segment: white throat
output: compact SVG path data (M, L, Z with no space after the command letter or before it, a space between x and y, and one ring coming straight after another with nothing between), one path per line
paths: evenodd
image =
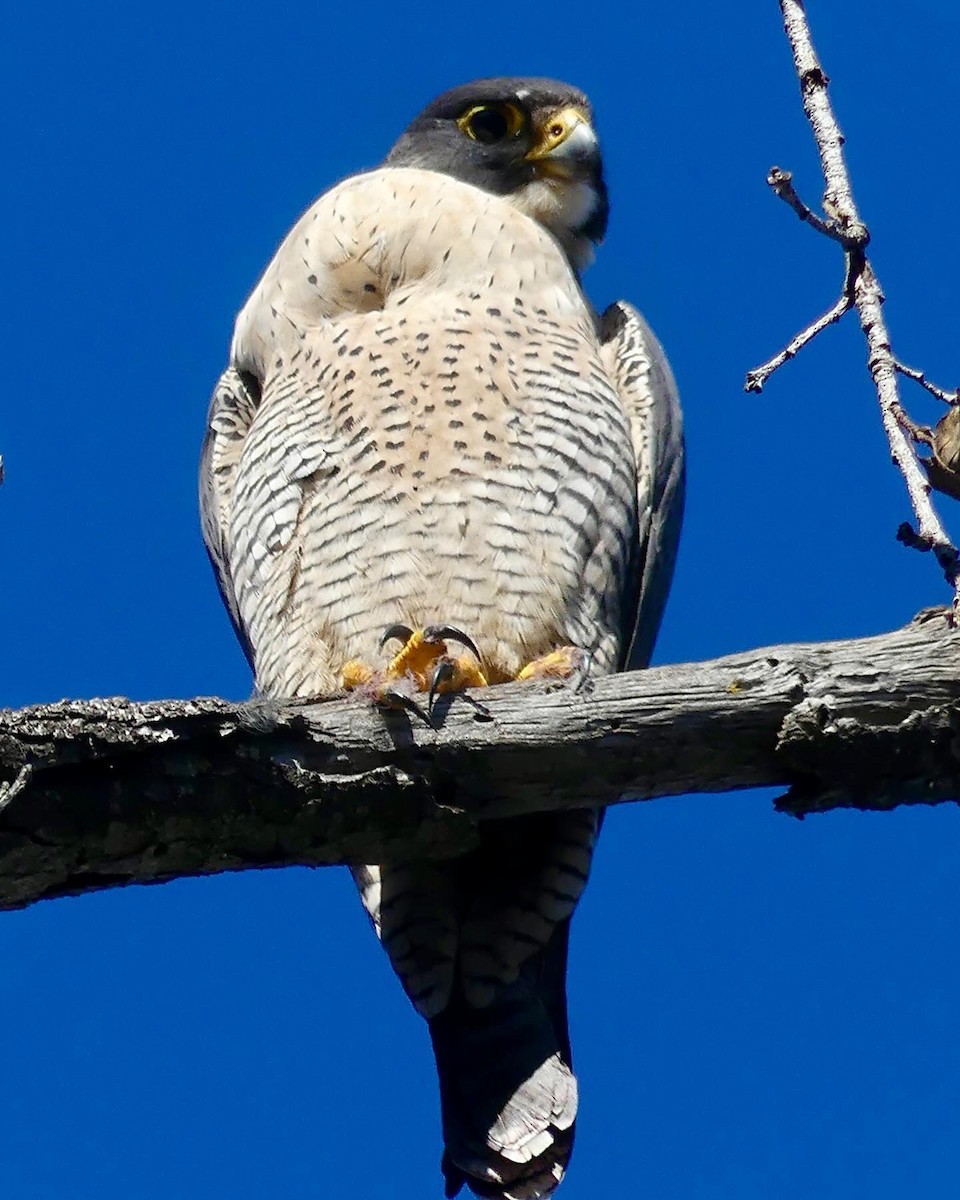
M594 255L594 244L580 232L595 213L599 205L599 199L593 186L587 181L572 181L555 178L541 178L527 184L508 198L522 212L547 228L561 243L576 270L582 271L592 262Z

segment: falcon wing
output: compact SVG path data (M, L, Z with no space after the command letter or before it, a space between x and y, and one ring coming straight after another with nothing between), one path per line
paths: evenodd
M199 480L199 495L202 533L221 593L240 643L249 661L253 665L252 649L242 627L227 554L226 531L233 499L235 478L246 436L255 415L259 399L259 389L254 378L231 366L223 373L213 393L207 419L207 429L201 453Z
M681 412L676 384L661 345L640 313L626 302L615 302L601 315L600 336L608 355L612 355L612 376L629 419L636 458L638 501L637 560L634 575L634 594L624 606L624 669L636 669L649 663L672 578L684 506L685 455Z

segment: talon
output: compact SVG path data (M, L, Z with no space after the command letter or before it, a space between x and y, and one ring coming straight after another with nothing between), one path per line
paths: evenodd
M457 672L454 662L448 658L440 658L436 664L432 673L428 695L427 714L432 716L434 705L441 685L452 680Z
M408 642L413 635L413 631L407 626L401 623L393 623L384 632L381 637L378 648L382 650L387 642L393 639L397 639L404 643Z
M422 710L410 704L408 698L412 690L428 693L428 712L433 708L436 696L444 692L487 685L488 681L480 662L479 650L471 638L456 627L440 624L414 630L401 623L393 623L385 630L380 639L380 651L391 640L399 640L403 645L386 666L377 670L361 660L351 660L344 665L341 678L344 689L350 691L363 691L375 699L389 703L398 703L428 720ZM470 653L459 657L448 654L447 639L461 643Z
M462 645L473 653L477 660L481 662L481 654L472 639L467 634L455 627L448 625L432 625L423 630L424 640L432 644L441 641L455 641Z
M425 713L414 697L406 692L388 685L382 689L377 697L377 701L388 706L400 708L415 715L427 724L432 725L430 718L430 705Z

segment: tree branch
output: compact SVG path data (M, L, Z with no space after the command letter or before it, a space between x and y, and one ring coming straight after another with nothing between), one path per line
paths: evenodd
M828 327L840 320L853 305L852 297L846 290L842 292L831 308L808 324L784 347L766 362L748 372L744 386L747 392L759 393L770 376L790 359L794 357L811 341Z
M918 384L942 402L953 406L960 405L960 388L949 391L938 386L927 379L925 373L915 368L910 367L899 360L895 358L894 363L895 370Z
M780 0L785 30L791 47L805 112L818 147L825 186L823 201L826 218L815 213L797 196L790 173L774 166L768 176L768 184L805 222L843 245L846 256L846 280L843 293L832 309L806 327L783 351L747 374L745 390L759 391L768 377L825 328L842 317L848 307L856 307L868 349L868 365L875 387L892 458L903 476L918 528L901 524L898 539L913 548L932 551L954 592L954 616L960 619L960 554L949 537L930 498L931 480L936 484L938 476L927 473L913 446L920 428L905 414L900 399L897 378L898 370L938 394L923 378L922 373L906 369L893 355L890 338L882 315L883 291L865 252L870 234L857 209L843 152L844 139L828 97L828 80L813 46L803 0ZM852 298L852 304L843 304L846 295Z
M0 714L0 909L117 885L257 867L388 860L406 856L452 856L471 848L481 821L547 810L772 785L790 788L777 807L798 816L837 807L887 809L903 803L937 803L960 795L960 632L948 628L942 612L892 634L853 641L771 647L702 663L664 667L600 679L587 693L517 684L441 699L439 730L352 699L308 706L202 700L135 703L124 700L69 701Z

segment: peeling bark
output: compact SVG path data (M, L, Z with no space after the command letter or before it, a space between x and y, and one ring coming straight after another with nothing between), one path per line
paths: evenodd
M404 712L384 711L353 698L308 706L206 699L134 703L121 699L64 702L0 714L0 908L17 908L38 900L114 886L256 867L383 861L409 856L455 856L475 844L477 822L536 811L765 786L787 788L776 807L798 816L838 807L885 809L908 803L936 803L960 797L960 635L939 612L888 635L840 642L775 646L697 664L681 664L604 678L581 691L516 684L442 698L435 729Z

